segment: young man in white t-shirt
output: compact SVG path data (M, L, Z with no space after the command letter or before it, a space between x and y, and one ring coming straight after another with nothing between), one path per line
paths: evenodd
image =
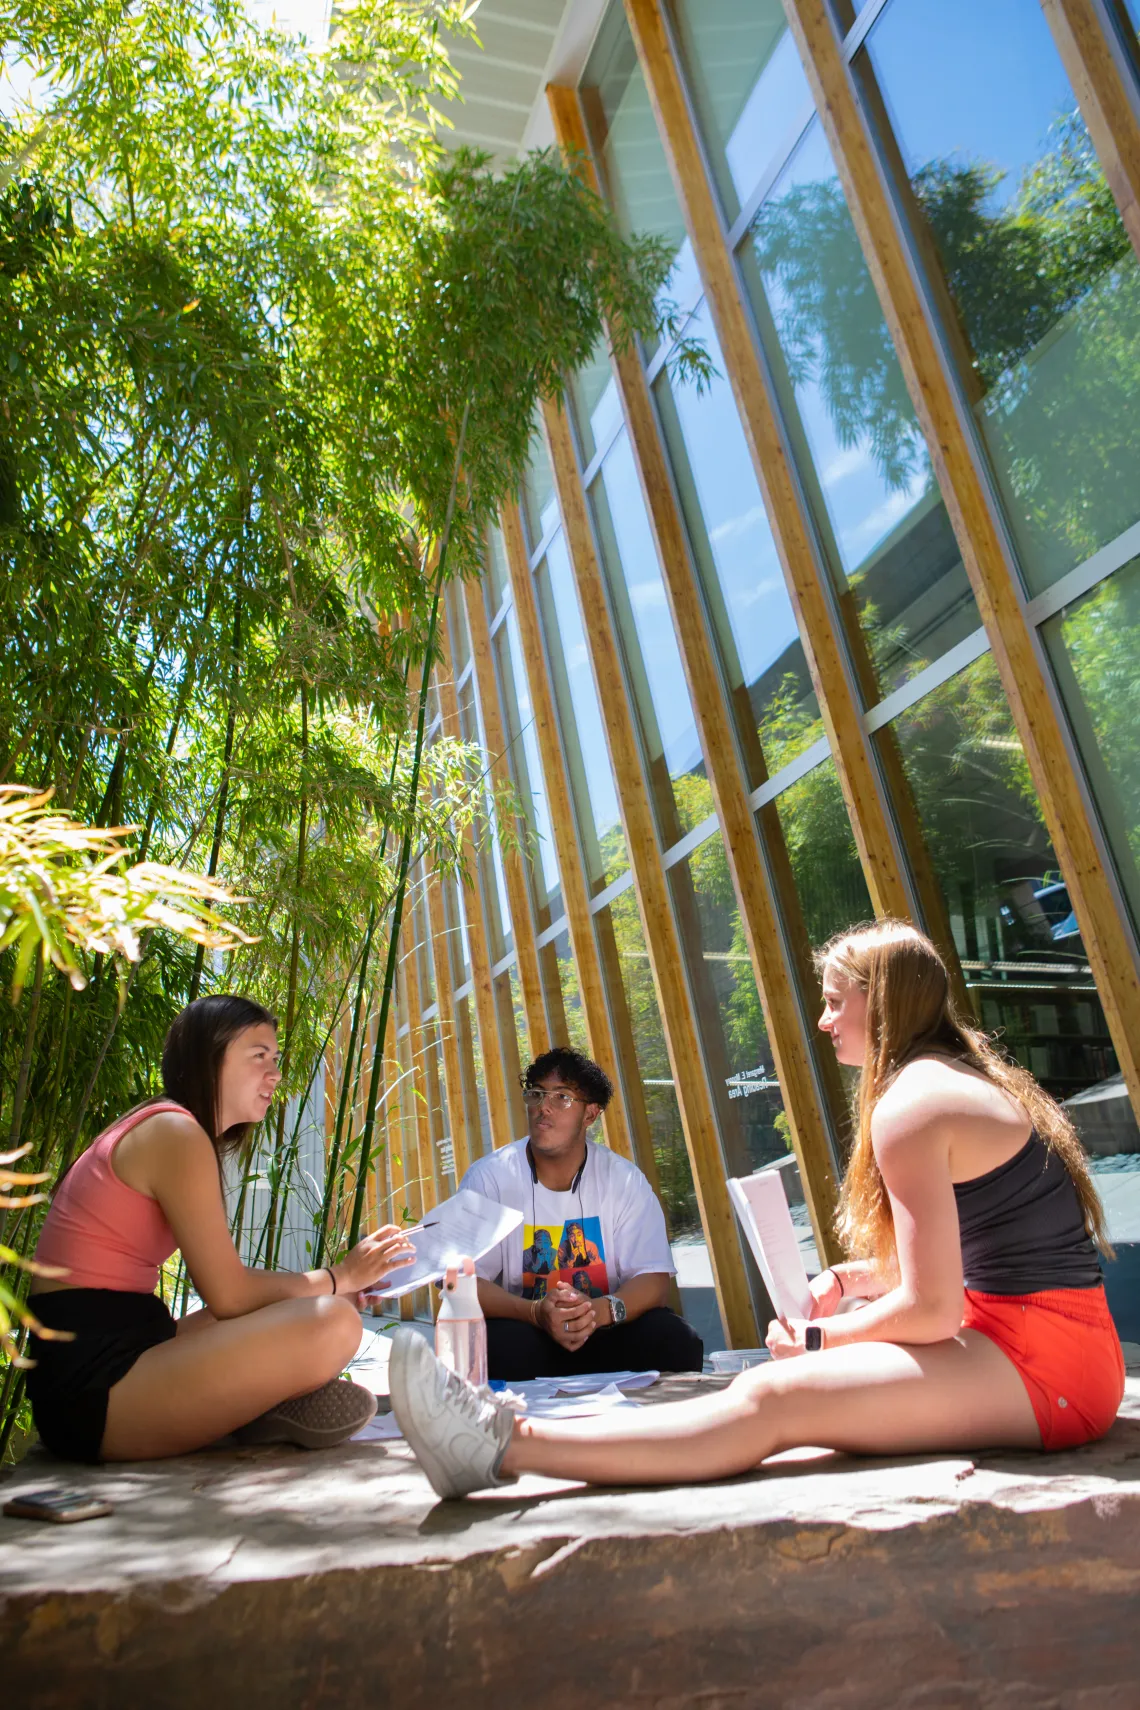
M475 1161L460 1184L525 1214L523 1226L477 1262L479 1297L487 1320L489 1376L507 1380L619 1370L700 1371L704 1345L691 1327L666 1306L670 1276L675 1274L662 1208L644 1175L634 1165L586 1136L613 1096L613 1086L601 1067L578 1051L557 1046L534 1060L522 1078L530 1137Z

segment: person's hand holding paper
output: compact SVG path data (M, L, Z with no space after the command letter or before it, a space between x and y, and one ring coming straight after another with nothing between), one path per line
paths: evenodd
M497 1245L523 1221L523 1215L467 1188L428 1211L422 1224L407 1233L414 1252L414 1261L392 1286L377 1286L369 1291L373 1296L394 1299L442 1278L448 1264L463 1256L478 1259Z

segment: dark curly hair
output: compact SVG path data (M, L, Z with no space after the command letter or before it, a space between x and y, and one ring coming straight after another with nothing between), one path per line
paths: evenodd
M520 1080L523 1087L537 1087L548 1075L557 1074L567 1084L573 1087L591 1103L605 1110L614 1096L614 1085L602 1068L583 1053L566 1046L556 1046L539 1055L529 1066Z

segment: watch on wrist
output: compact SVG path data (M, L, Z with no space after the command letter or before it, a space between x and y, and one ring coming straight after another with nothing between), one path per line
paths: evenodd
M605 1297L609 1303L611 1314L611 1321L614 1326L624 1323L627 1317L627 1308L625 1303L617 1294L610 1294Z
M804 1343L805 1351L821 1351L823 1346L823 1330L819 1324L809 1324L805 1327L804 1336Z

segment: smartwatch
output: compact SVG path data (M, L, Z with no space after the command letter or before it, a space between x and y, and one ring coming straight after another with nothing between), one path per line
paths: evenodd
M805 1327L804 1336L804 1343L805 1351L812 1352L821 1351L823 1346L823 1330L819 1324L809 1324Z
M627 1317L627 1309L626 1304L618 1295L610 1294L605 1297L609 1304L611 1312L611 1320L613 1325L619 1325L625 1322Z

